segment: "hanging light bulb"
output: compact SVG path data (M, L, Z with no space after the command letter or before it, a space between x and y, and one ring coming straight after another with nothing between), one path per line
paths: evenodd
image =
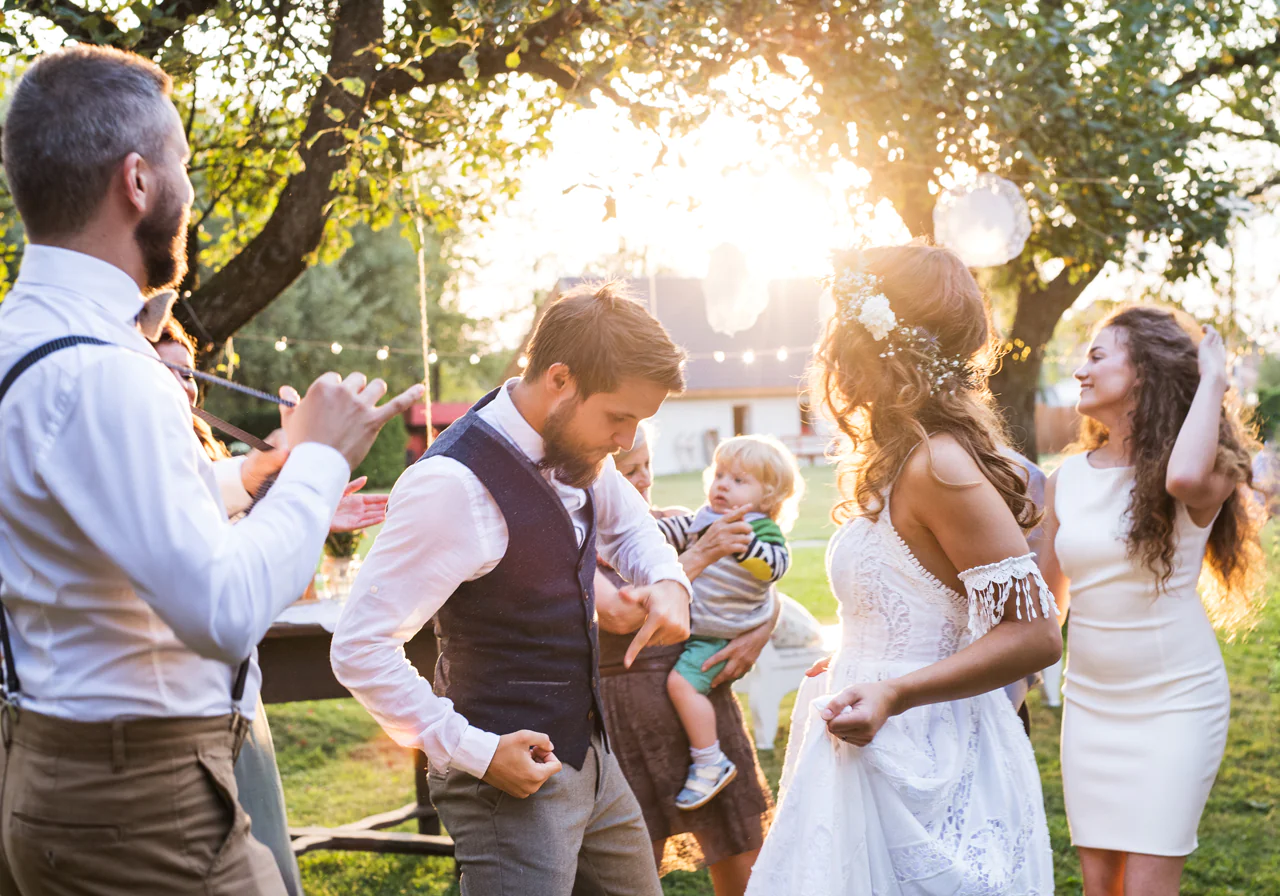
M529 363L529 359L525 355L521 355L517 360L517 364L520 369L526 369Z
M280 352L284 352L287 348L287 338L282 337L276 341L274 346L276 351Z
M428 355L428 364L435 364L438 360L438 356L435 351L431 351Z
M788 352L785 347L779 349L776 354L777 360L781 362L787 360L788 356Z
M725 359L725 352L716 350L718 351L713 352L713 359L718 363L723 363Z
M471 365L478 365L481 359L479 355L474 353L470 355L469 361Z
M343 349L342 345L336 342L333 342L330 347L333 354L337 355L341 353Z
M755 355L752 350L748 350L743 353L742 358L744 364L749 364L753 363L755 359Z
M390 352L389 347L384 346L378 350L376 354L378 360L383 361L388 360Z

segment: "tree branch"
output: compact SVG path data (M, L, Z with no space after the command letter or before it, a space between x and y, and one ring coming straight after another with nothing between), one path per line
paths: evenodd
M522 35L528 44L528 51L521 54L521 63L513 69L505 62L511 53L519 51L520 40L481 49L477 52L478 78L488 78L510 71L519 71L550 79L566 89L574 88L580 80L578 75L560 64L541 55L542 51L554 44L584 24L596 20L595 16L578 4L571 4L526 28ZM416 87L436 85L465 77L460 63L473 49L465 44L435 50L431 56L413 62L413 66L423 73L421 78L402 67L387 68L380 71L373 83L371 104Z
M285 289L306 269L308 256L319 246L326 226L329 205L336 196L334 178L347 164L350 145L344 131L358 128L369 104L370 89L378 70L378 56L370 50L382 40L383 4L374 0L340 0L331 27L329 64L326 74L319 80L300 139L299 154L305 168L288 179L265 226L241 251L194 293L191 304L210 338L217 342L228 338ZM360 79L366 86L363 96L352 95L341 84L347 78ZM330 117L331 109L342 114L339 122Z
M1275 174L1267 180L1259 184L1245 194L1245 198L1251 200L1257 200L1274 187L1280 186L1280 174Z
M88 10L69 0L59 0L55 4L44 0L22 0L19 8L23 11L43 19L60 28L70 37L80 42L112 46L133 51L145 56L152 56L193 19L210 11L217 5L218 0L170 0L152 5L148 22L136 29L124 31L107 16ZM84 20L94 16L101 20L101 28L85 27ZM158 24L162 20L174 20L177 24L169 22Z
M1233 72L1249 67L1257 67L1261 65L1274 65L1280 61L1280 35L1270 42L1254 49L1227 53L1215 59L1206 61L1195 68L1185 72L1172 84L1174 88L1184 90L1197 85L1209 78Z

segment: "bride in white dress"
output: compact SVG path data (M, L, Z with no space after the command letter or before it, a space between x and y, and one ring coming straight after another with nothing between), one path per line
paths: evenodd
M1041 579L1022 532L1036 521L1022 473L1000 452L1001 432L985 382L992 331L980 289L961 261L947 250L911 244L848 254L840 260L832 286L838 306L819 351L815 390L851 445L841 469L843 525L829 544L827 566L842 621L842 643L826 670L806 680L797 698L776 818L748 885L747 896L954 896L958 894L1049 896L1053 893L1052 857L1034 754L1011 704L998 688L1057 661L1062 645L1052 595Z

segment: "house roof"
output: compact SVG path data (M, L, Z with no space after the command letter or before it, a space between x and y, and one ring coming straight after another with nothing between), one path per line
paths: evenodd
M632 295L647 305L675 341L691 356L686 367L687 393L750 393L763 391L794 394L802 380L821 329L820 285L811 278L775 280L768 284L768 304L751 326L730 336L715 331L708 320L707 303L701 278L661 277L633 278L626 281ZM551 298L584 281L580 278L561 278ZM745 350L755 353L754 361L747 365L740 357ZM715 352L724 352L727 357L720 363L713 358ZM786 359L779 360L778 350L787 349ZM539 308L538 318L547 306L550 300ZM510 375L518 375L518 368L511 367Z

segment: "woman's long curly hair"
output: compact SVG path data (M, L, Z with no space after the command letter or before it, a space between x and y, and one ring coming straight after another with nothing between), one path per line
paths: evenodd
M1136 376L1131 432L1127 447L1136 478L1127 510L1130 526L1126 539L1129 555L1140 560L1156 577L1158 589L1163 589L1173 573L1176 550L1177 501L1166 491L1166 476L1171 453L1199 385L1198 346L1202 330L1189 315L1151 306L1120 308L1097 325L1097 333L1110 327L1118 332ZM1206 553L1206 575L1202 589L1204 602L1215 627L1233 633L1250 625L1255 614L1265 562L1259 536L1262 522L1249 491L1252 481L1251 458L1258 445L1233 391L1224 400L1218 436L1216 470L1240 483L1227 499L1212 526ZM1086 416L1074 450L1093 451L1109 441L1108 427Z
M987 379L997 357L988 307L978 283L958 256L951 251L918 242L901 246L860 250L861 270L875 276L900 325L922 328L933 339L932 345L895 346L892 354L859 322L846 320L840 308L831 318L817 348L811 381L825 411L848 441L838 454L838 480L841 497L832 514L837 523L859 514L876 519L884 507L883 492L897 476L912 449L933 434L950 433L976 462L1024 529L1036 525L1040 514L1028 496L1026 473L1000 449L1006 443L1002 421L995 411ZM964 361L964 368L938 382L929 372L931 355ZM854 261L852 253L837 260L837 270ZM949 483L933 474L948 487L966 487L974 483Z

